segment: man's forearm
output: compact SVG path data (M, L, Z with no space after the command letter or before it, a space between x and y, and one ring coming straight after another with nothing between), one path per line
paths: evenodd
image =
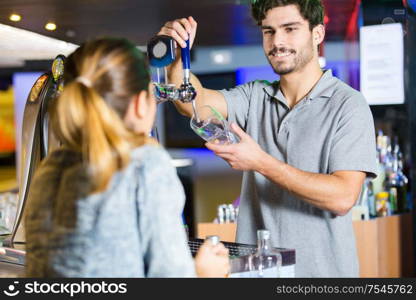
M351 172L359 175L358 181L354 178L350 181L343 177L336 174L322 174L303 171L284 163L265 153L264 158L260 164L257 171L273 182L302 198L307 202L319 208L330 211L338 215L343 215L347 213L354 204L359 195L361 185L359 183L364 180L366 174L359 172Z

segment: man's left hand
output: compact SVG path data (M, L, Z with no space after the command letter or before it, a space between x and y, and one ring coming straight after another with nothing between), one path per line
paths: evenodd
M237 124L234 123L230 125L234 133L238 135L240 139L240 142L236 144L231 144L221 145L209 142L205 144L207 148L211 150L218 156L224 159L233 169L246 171L247 170L252 170L257 171L261 165L261 162L265 157L267 155L255 141L240 128Z

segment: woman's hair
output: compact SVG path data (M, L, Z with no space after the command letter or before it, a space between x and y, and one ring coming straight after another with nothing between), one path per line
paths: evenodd
M145 143L145 136L139 136L126 127L123 120L132 97L141 91L147 90L150 79L149 71L144 54L126 39L103 38L86 42L68 57L65 66L64 82L65 86L52 111L52 122L57 136L65 146L82 153L83 159L88 166L88 170L93 182L91 193L104 191L113 173L123 168L129 163L131 149Z

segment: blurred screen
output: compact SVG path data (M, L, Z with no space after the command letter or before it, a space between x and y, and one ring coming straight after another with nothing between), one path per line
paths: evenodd
M2 82L0 85L0 156L8 155L15 152L16 145L15 136L15 131L14 108L14 97L12 85L6 80L1 80Z
M265 65L267 66L244 67L237 69L236 74L236 82L238 85L257 80L265 80L271 82L275 82L273 81L279 80L279 77L274 71L270 65Z

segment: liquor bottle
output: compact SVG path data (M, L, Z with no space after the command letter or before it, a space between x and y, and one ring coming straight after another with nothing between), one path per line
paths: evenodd
M394 156L392 149L392 146L390 142L390 141L389 137L387 140L387 144L386 153L384 159L384 164L385 168L386 176L387 177L393 172Z
M386 181L385 185L386 189L389 193L389 203L391 211L392 214L397 212L398 211L397 202L398 193L397 189L398 183L397 179L398 173L398 156L397 158L398 150L398 145L396 141L396 145L394 147L394 151L395 152L391 153L391 146L389 150L389 151L391 158L389 168L388 176L386 177Z
M249 256L249 265L250 273L252 277L270 278L275 278L280 277L280 271L282 262L282 258L280 253L272 248L270 238L270 231L266 230L257 230L257 245L258 247L256 253Z
M387 136L384 136L382 131L380 130L378 131L377 140L377 156L376 160L377 164L377 176L372 182L374 195L376 195L381 192L385 192L385 187L384 187L386 176L386 168L387 152L387 148L388 140Z
M388 215L390 215L398 213L398 199L397 201L398 196L398 192L396 187L392 186L393 187L390 187L388 191L389 195L388 201L389 203L390 210Z
M391 209L393 213L405 212L407 207L407 177L403 173L403 166L402 155L397 141L395 146L394 146L391 171L389 175L386 179L386 187L389 193L389 201Z
M376 140L376 150L378 155L380 155L381 151L381 150L383 147L383 139L384 135L382 130L378 130L378 132Z
M400 150L399 150L397 155L398 159L397 184L398 182L397 190L398 188L398 211L402 213L408 211L409 207L408 208L407 197L407 191L408 179L404 173L403 170L403 156Z
M370 218L371 217L376 217L377 215L376 204L375 195L373 189L373 185L372 181L368 180L366 180L366 183L365 183L367 187L366 191L367 193L367 200L369 211Z
M218 223L222 224L225 223L225 214L224 210L223 205L219 205L217 208L217 219Z
M379 217L384 217L388 215L389 215L389 207L388 198L389 194L386 192L380 192L376 194L376 205L377 209L376 209L378 218Z

